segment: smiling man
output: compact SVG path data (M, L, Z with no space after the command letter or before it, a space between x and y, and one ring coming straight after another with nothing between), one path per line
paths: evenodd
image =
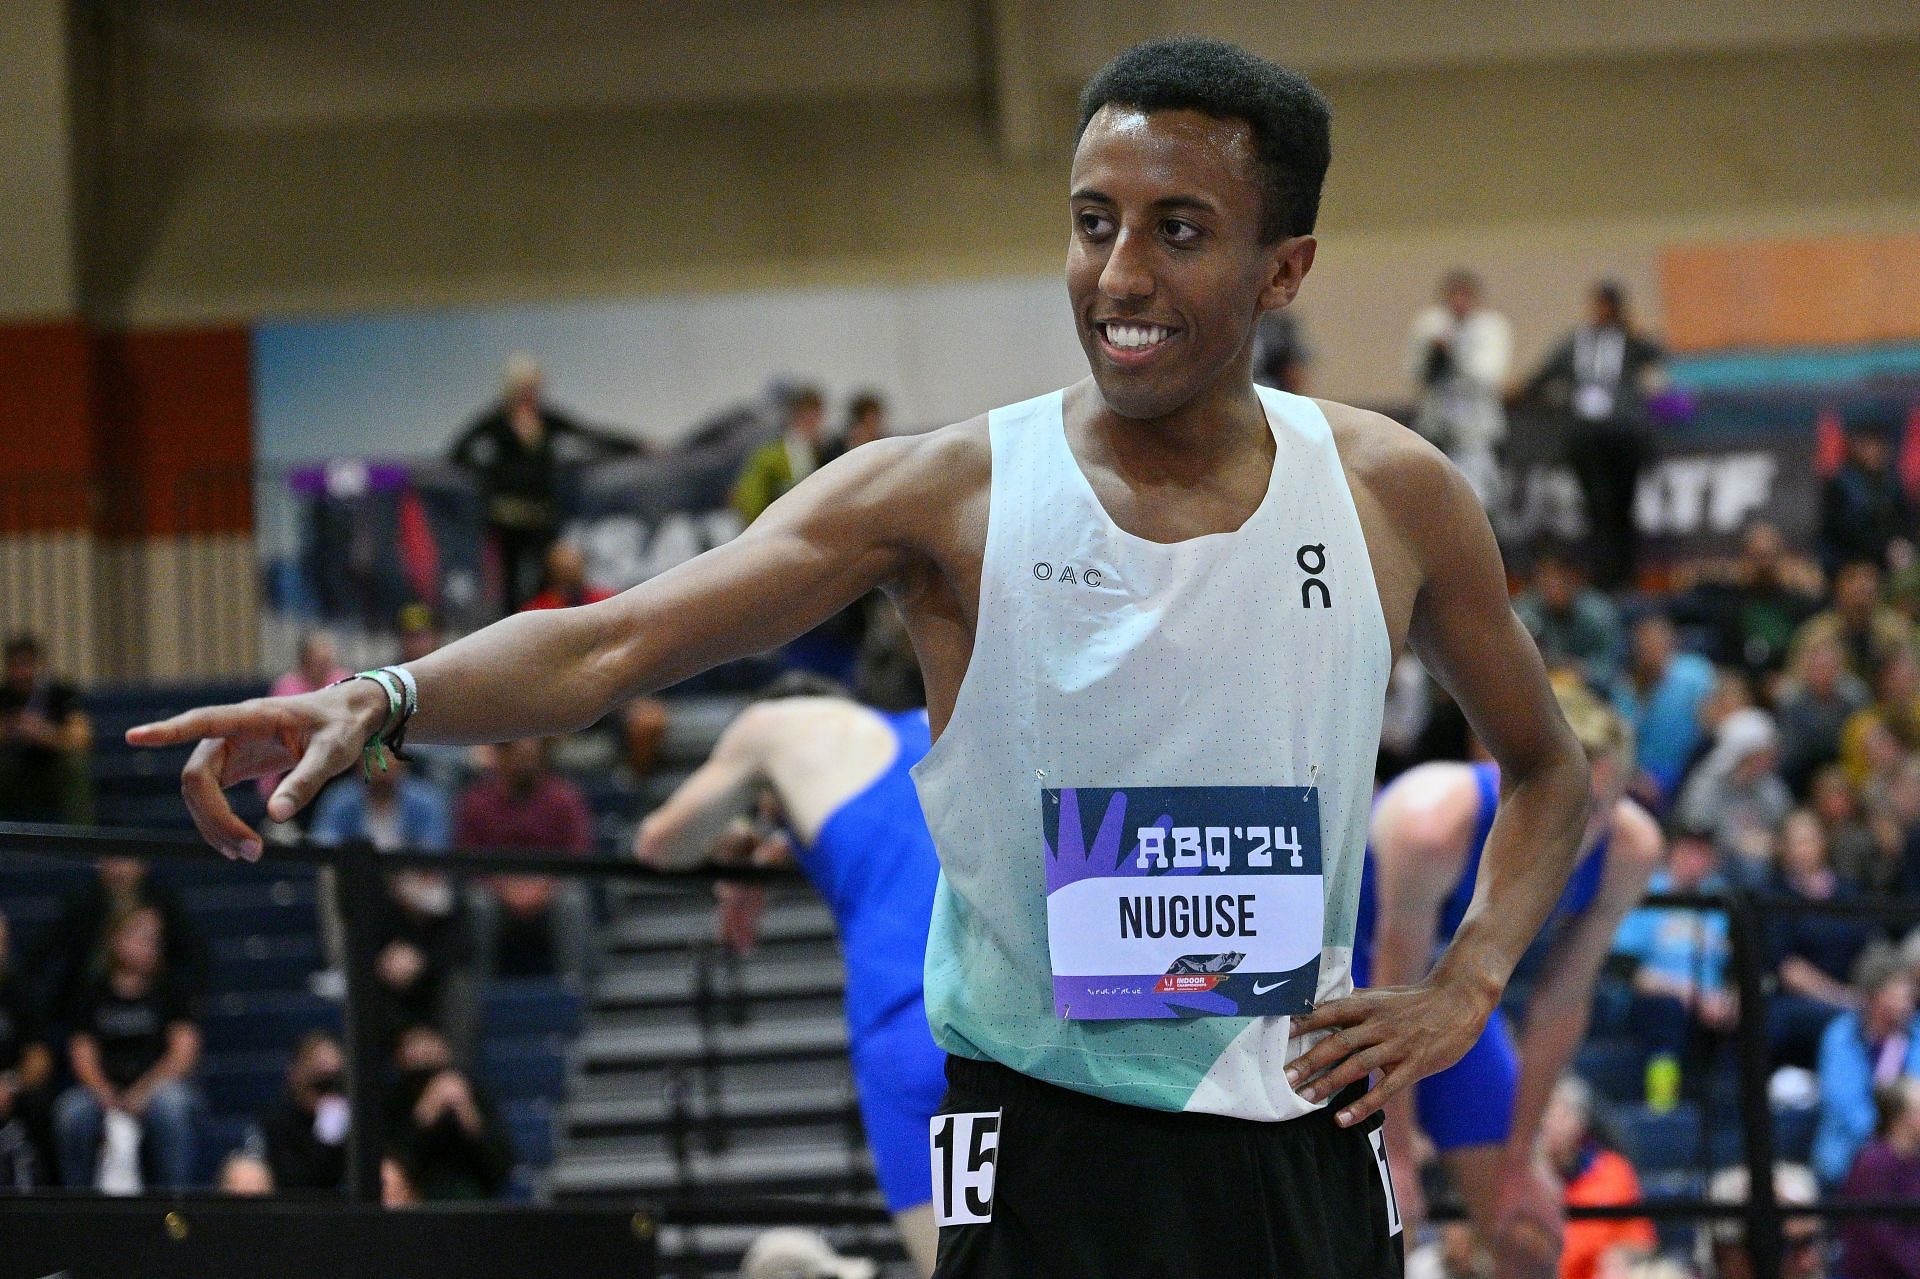
M508 619L414 662L310 695L194 711L129 735L153 746L201 738L182 783L200 830L231 855L258 857L260 838L233 814L220 789L269 770L290 769L268 806L283 821L382 738L464 742L570 731L632 696L793 638L879 585L901 609L925 674L934 744L914 776L942 864L926 964L927 1014L948 1060L949 1094L931 1129L941 1276L1386 1276L1400 1273L1399 1226L1378 1129L1382 1101L1464 1053L1565 884L1589 808L1585 760L1554 703L1537 653L1509 607L1499 553L1472 491L1436 451L1387 418L1254 386L1250 372L1257 319L1291 303L1314 261L1314 219L1331 146L1326 102L1300 77L1221 42L1183 38L1129 49L1087 86L1070 180L1067 292L1092 375L1069 388L916 438L874 441L799 483L736 540L600 604ZM1414 984L1353 994L1349 967L1382 700L1392 660L1410 645L1456 698L1501 767L1501 798L1470 903L1446 952ZM1233 896L1233 937L1122 935L1124 901Z

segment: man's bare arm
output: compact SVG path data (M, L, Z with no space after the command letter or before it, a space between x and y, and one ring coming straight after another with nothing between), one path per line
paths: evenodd
M409 731L414 741L464 743L567 732L587 725L625 698L676 682L723 662L772 648L804 632L906 567L924 552L928 528L954 498L956 449L964 449L964 428L881 442L851 452L798 485L738 538L607 601L581 608L516 614L408 665L420 685L420 710ZM202 837L231 856L258 858L262 842L228 805L221 788L268 773L287 772L268 803L269 816L285 821L309 802L326 780L351 766L386 715L385 694L365 680L314 693L197 710L128 732L132 744L153 747L200 740L183 776L183 792Z
M1539 653L1511 610L1501 558L1483 510L1462 477L1430 446L1403 431L1369 477L1385 510L1403 513L1398 531L1421 570L1408 636L1424 664L1460 704L1471 725L1502 768L1503 799L1483 857L1473 901L1458 932L1429 977L1412 988L1379 988L1327 1003L1294 1021L1294 1034L1334 1031L1289 1066L1288 1076L1309 1100L1322 1100L1376 1070L1383 1072L1373 1089L1337 1117L1344 1125L1359 1122L1412 1082L1456 1062L1479 1034L1525 948L1544 922L1567 879L1590 803L1587 763L1553 697Z
M764 774L750 710L727 726L708 760L690 775L660 807L643 820L635 834L634 851L636 859L660 869L683 870L708 860L720 838L732 823L749 815L754 802L754 782Z

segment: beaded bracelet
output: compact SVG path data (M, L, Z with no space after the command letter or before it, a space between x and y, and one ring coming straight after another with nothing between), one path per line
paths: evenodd
M407 724L418 709L418 692L416 679L403 667L382 667L354 674L334 683L341 684L360 679L376 683L388 696L388 714L381 727L370 736L362 748L362 776L370 781L376 767L383 773L390 768L390 756L400 758Z

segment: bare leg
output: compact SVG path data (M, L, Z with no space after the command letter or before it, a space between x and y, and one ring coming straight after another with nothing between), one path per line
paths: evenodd
M1452 1180L1464 1202L1477 1236L1493 1257L1495 1279L1555 1279L1563 1235L1559 1203L1564 1191L1539 1185L1530 1186L1523 1199L1503 1215L1503 1195L1508 1189L1504 1175L1504 1147L1490 1144L1455 1149L1442 1154Z
M930 1277L934 1271L938 1237L933 1207L930 1203L894 1214L894 1221L903 1244L918 1274Z

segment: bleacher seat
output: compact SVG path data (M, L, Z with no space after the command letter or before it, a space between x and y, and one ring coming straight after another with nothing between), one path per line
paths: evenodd
M217 1181L219 1170L228 1155L244 1146L254 1121L252 1115L210 1115L203 1117L197 1128L198 1145L195 1154L194 1180L198 1185L214 1185Z
M203 1063L199 1077L210 1111L217 1116L252 1116L269 1104L283 1089L290 1056L288 1052L259 1050L210 1054Z
M481 1048L480 1078L501 1102L538 1097L557 1098L564 1092L566 1071L566 1042L561 1036L533 1036L486 1041Z
M296 878L282 875L269 878L257 876L229 877L227 882L184 888L181 893L183 905L203 933L210 936L312 932L317 928L317 883L311 875Z
M516 978L490 981L483 989L480 1028L483 1037L494 1038L575 1034L579 1029L584 1010L584 1000L556 980L545 978Z
M245 936L213 938L210 944L213 966L212 989L222 992L255 992L277 990L304 990L313 971L323 965L318 938L312 934L250 934Z
M1809 1160L1818 1118L1817 1108L1777 1108L1773 1112L1773 1135L1776 1159L1805 1164Z
M1600 1096L1610 1101L1627 1102L1639 1100L1644 1096L1645 1083L1644 1062L1640 1045L1631 1039L1611 1036L1590 1039L1578 1052L1574 1065L1576 1072L1590 1084Z
M1609 1108L1606 1118L1629 1161L1642 1173L1698 1168L1701 1139L1701 1119L1699 1109L1691 1103L1682 1102L1665 1114L1656 1113L1641 1105L1622 1105Z
M549 1167L553 1158L555 1105L548 1097L516 1098L502 1105L502 1122L507 1130L516 1159L520 1164L538 1168Z
M317 1028L341 1033L343 1013L339 1005L305 992L273 991L249 993L227 992L216 995L210 1002L202 1022L202 1032L208 1051L289 1051L301 1036Z
M1632 988L1624 981L1604 978L1596 985L1588 1034L1590 1038L1624 1036L1631 1028L1630 1021L1633 997Z

